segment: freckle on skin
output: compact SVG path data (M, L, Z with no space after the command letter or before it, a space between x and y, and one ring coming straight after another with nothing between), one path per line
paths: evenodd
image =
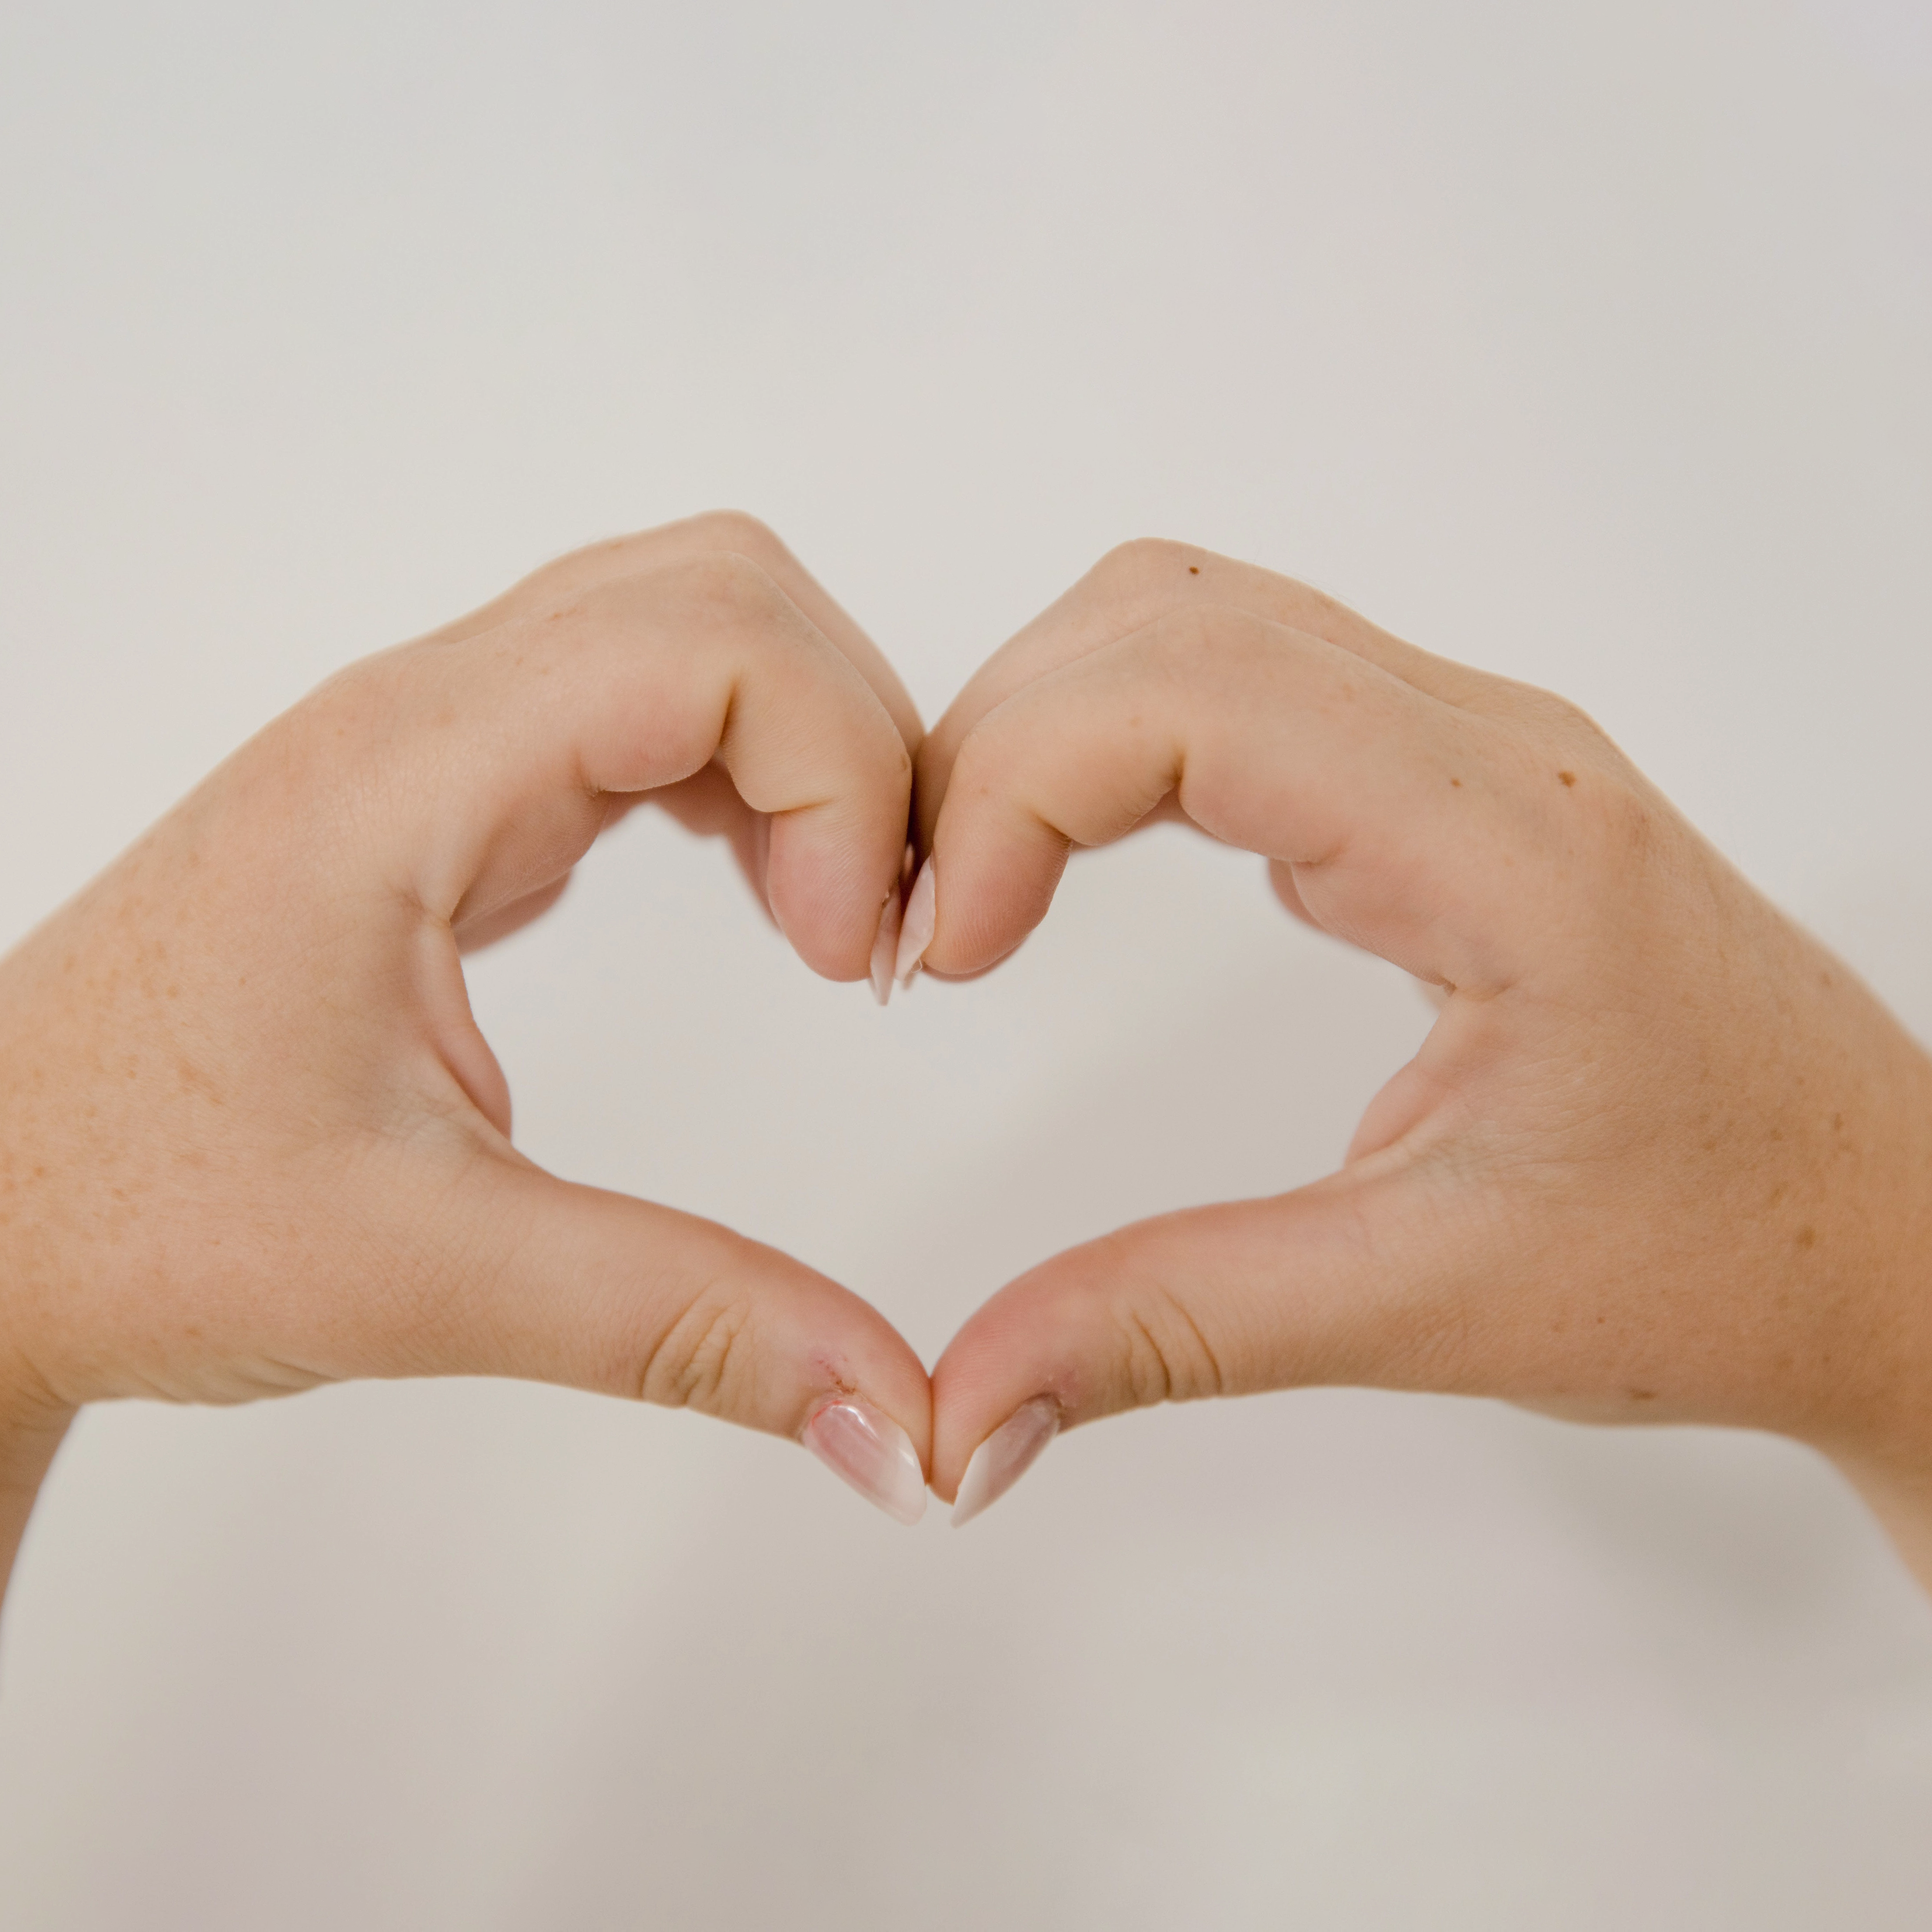
M1449 782L1452 788L1460 788L1462 782L1458 778L1452 777Z
M1795 1244L1800 1250L1808 1250L1815 1245L1816 1239L1816 1230L1808 1226L1801 1228L1796 1234Z
M1190 566L1190 574L1200 574L1199 566Z
M1565 770L1558 773L1560 780L1565 787L1574 787L1576 782L1575 774L1572 772Z

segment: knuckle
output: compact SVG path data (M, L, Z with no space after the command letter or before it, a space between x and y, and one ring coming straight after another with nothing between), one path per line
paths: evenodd
M722 508L703 512L689 520L685 527L695 549L734 553L769 568L790 554L775 532L761 520L746 512L732 508Z
M1002 730L998 720L988 719L974 728L959 745L953 757L946 788L946 800L958 799L962 804L983 799L1001 788L1004 774L1011 768L1012 756L1006 731Z
M614 579L619 579L645 568L656 533L647 531L623 533L582 546L549 560L530 573L510 594L516 607L567 604Z
M1556 694L1542 694L1550 722L1565 735L1588 747L1607 748L1611 742L1608 734L1588 712L1574 701Z
M1277 668L1281 657L1280 642L1262 619L1237 608L1210 604L1191 604L1166 612L1153 627L1148 648L1152 661L1169 675L1193 686L1210 672L1232 684L1237 694L1251 692L1256 674Z
M1157 654L1190 669L1210 657L1228 658L1245 654L1257 628L1245 614L1214 605L1190 604L1164 613L1153 628L1154 646Z
M1644 796L1640 789L1614 779L1598 778L1589 785L1585 803L1598 845L1606 849L1612 862L1621 864L1644 857L1654 850L1658 838L1658 812L1654 802Z
M1592 752L1614 755L1614 744L1606 731L1588 712L1571 700L1538 686L1518 683L1504 686L1516 718L1574 751L1586 754Z
M686 580L707 611L718 620L725 622L766 620L790 607L770 576L756 561L735 550L716 550L697 556L682 568Z
M712 553L731 553L764 567L775 566L789 555L780 538L762 520L744 512L728 508L704 512L676 524L615 536L567 553L539 568L525 584L559 597L592 590L611 580L650 574L654 570Z
M1226 1390L1221 1363L1206 1335L1180 1298L1157 1282L1147 1282L1115 1305L1112 1311L1117 1365L1120 1384L1136 1407L1217 1396Z
M1323 634L1318 627L1338 621L1346 622L1354 618L1354 614L1337 598L1300 579L1283 574L1274 574L1272 580L1281 621Z
M716 1414L727 1412L746 1372L752 1311L743 1298L716 1282L708 1282L687 1304L680 1316L648 1351L637 1378L638 1396L644 1401Z
M1196 547L1171 539L1149 537L1130 540L1108 551L1090 572L1089 584L1111 602L1125 603L1178 587L1190 574L1190 566L1198 567L1204 554Z
M237 779L259 807L273 797L292 804L307 796L303 818L314 818L324 800L366 796L368 787L397 781L415 735L448 720L453 704L436 647L415 642L355 662L332 675L234 754L223 790L231 791Z
M1169 1400L1174 1389L1172 1372L1155 1331L1134 1310L1123 1310L1116 1320L1120 1382L1135 1407L1151 1406Z

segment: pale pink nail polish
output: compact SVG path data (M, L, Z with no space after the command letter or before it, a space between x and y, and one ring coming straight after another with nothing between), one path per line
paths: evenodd
M854 1396L829 1401L815 1412L803 1432L803 1442L831 1469L874 1504L908 1526L917 1522L924 1512L927 1492L924 1472L909 1437L902 1428L867 1403Z
M1060 1426L1060 1408L1052 1398L1042 1396L1027 1402L982 1443L972 1456L958 1490L951 1520L953 1527L961 1527L994 1503L1017 1483L1058 1433Z
M936 930L936 879L934 861L929 855L920 870L907 902L895 961L895 975L902 987L908 986L917 971Z
M902 926L903 903L900 890L896 886L882 906L870 962L871 984L877 1001L882 1007L889 1003L893 979L897 947Z

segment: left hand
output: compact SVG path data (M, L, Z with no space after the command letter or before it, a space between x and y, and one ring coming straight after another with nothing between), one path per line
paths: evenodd
M776 920L806 964L838 980L866 976L886 908L896 915L918 718L885 661L770 533L746 517L700 518L565 557L466 620L349 668L268 727L0 964L0 1572L55 1442L79 1405L124 1396L234 1402L358 1376L512 1375L694 1408L807 1442L883 1506L908 1518L923 1503L930 1390L918 1358L876 1310L798 1261L676 1208L566 1183L512 1147L508 1086L468 1005L458 952L544 908L610 818L640 796L665 793L732 835Z

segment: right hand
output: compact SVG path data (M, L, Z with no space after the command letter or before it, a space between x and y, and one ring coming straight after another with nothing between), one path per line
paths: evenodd
M945 976L986 970L1044 916L1070 850L1118 839L1165 804L1220 841L1263 854L1289 910L1439 988L1444 1006L1420 1052L1369 1104L1339 1172L1273 1198L1198 1208L1123 1228L1045 1262L1000 1292L964 1325L934 1370L934 1487L952 1496L984 1448L963 1508L984 1507L1058 1428L1160 1400L1337 1382L1491 1395L1590 1420L1730 1423L1789 1432L1827 1449L1860 1480L1932 1577L1932 1062L1852 973L1754 891L1576 708L1549 694L1431 656L1295 582L1207 552L1154 542L1119 550L981 669L921 749L917 796L932 924L925 962Z

